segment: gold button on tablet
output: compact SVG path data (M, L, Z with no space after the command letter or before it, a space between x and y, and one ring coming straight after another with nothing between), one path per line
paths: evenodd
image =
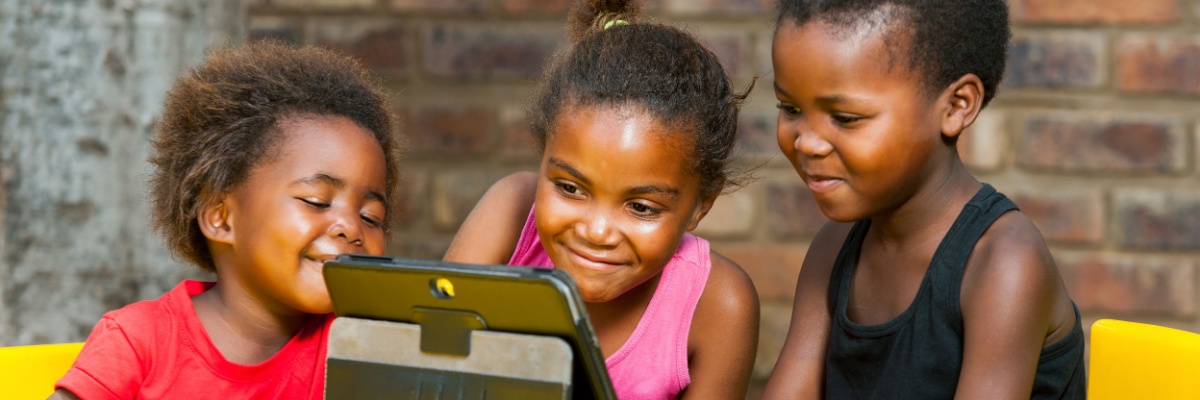
M433 281L434 296L441 298L451 298L455 296L455 293L453 284L450 280L443 278L438 278Z

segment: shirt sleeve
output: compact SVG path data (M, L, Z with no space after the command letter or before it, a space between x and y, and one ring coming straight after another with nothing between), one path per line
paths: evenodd
M97 323L76 360L65 376L56 383L55 388L68 390L82 400L125 399L134 399L144 379L144 371L137 347L115 319L105 316Z

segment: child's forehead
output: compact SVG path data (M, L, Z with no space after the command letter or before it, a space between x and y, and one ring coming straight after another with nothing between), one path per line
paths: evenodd
M671 169L690 170L694 163L692 151L694 139L691 127L665 120L641 107L584 106L570 108L559 117L553 133L547 138L546 155L552 157L561 157L565 154L572 154L581 160L591 159L597 162L613 161L616 157L632 171L641 165L655 169Z
M869 78L882 78L886 80L909 83L923 82L918 69L911 63L908 55L910 34L904 31L877 24L861 24L852 26L838 25L822 20L815 20L802 24L793 23L780 26L776 33L772 52L776 70L777 84L780 76L821 75L820 80L859 80Z

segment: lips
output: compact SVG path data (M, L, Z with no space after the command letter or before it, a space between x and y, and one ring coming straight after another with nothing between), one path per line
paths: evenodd
M806 172L805 175L805 182L813 193L826 193L831 191L844 182L842 179L830 176L817 174L813 174Z
M591 253L564 246L569 257L573 264L592 269L605 270L615 268L626 264L623 260L603 255Z

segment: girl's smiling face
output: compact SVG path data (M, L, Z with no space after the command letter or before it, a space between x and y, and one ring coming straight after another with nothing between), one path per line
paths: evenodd
M672 257L685 232L695 228L716 197L701 197L699 180L691 165L691 145L685 132L676 132L645 113L632 107L584 107L564 110L560 115L543 153L536 195L535 217L540 240L554 264L573 276L585 302L607 302L657 275Z
M382 221L386 221L386 171L383 151L371 133L345 117L298 117L280 121L278 142L251 171L247 179L224 198L200 223L210 223L214 229L205 228L214 252L220 285L235 285L275 314L321 314L331 312L332 306L322 275L323 263L343 253L382 254L385 248Z
M893 27L867 24L856 28L833 27L818 20L799 25L783 22L776 32L772 50L776 97L780 101L777 135L780 148L813 193L823 213L832 220L850 222L893 211L914 195L934 173L940 159L931 155L950 148L942 139L939 112L933 97L927 94L920 76L908 66L906 34Z

